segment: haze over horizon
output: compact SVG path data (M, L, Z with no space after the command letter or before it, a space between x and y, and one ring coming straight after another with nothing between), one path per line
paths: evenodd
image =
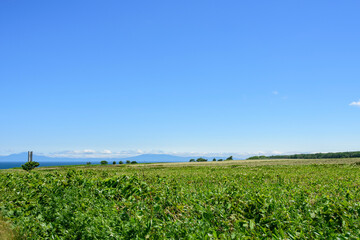
M108 150L102 151L98 151L87 149L86 150L64 151L55 152L47 153L38 152L34 153L35 155L53 158L79 158L83 159L100 158L123 158L149 155L154 156L159 155L166 156L164 155L179 157L186 157L190 158L197 157L206 157L211 158L215 157L220 158L226 158L232 156L237 159L244 159L253 156L266 155L264 156L279 155L307 154L316 153L320 152L279 152L275 151L269 152L241 152L243 153L235 152L221 152L217 153L213 152L175 152L153 151L145 152L140 150L134 151L125 151L113 152ZM27 152L15 152L17 153L0 154L0 157L3 157L17 155L23 155L27 157ZM321 153L327 153L326 151Z
M190 155L247 154L274 154L355 151L360 150L360 70L360 34L358 30L360 2L290 1L228 1L224 2L208 1L175 2L163 1L140 2L128 1L58 1L0 1L0 110L0 155L30 151L50 156L128 156L145 153L162 153L182 156Z
M231 152L221 152L217 153L211 152L170 152L158 151L144 152L139 150L137 151L126 151L112 152L108 150L104 151L96 151L87 149L80 151L63 151L47 153L38 152L33 154L39 156L43 156L55 158L122 158L147 155L164 155L184 157L218 157L225 158L230 156L234 156L236 158L245 158L256 155L267 155L290 154L297 154L294 152L283 153L277 152L245 152L241 153ZM27 152L18 152L5 154L0 155L0 157L10 156L14 155L25 154L27 157Z

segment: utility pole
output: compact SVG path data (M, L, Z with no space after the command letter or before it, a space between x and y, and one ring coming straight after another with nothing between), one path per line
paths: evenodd
M28 162L32 162L33 151L32 153L32 151L28 151Z

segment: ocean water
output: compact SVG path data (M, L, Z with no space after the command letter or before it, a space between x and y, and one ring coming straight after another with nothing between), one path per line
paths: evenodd
M40 167L43 166L55 166L72 165L79 165L86 164L86 161L76 162L43 162L39 161L40 165ZM0 162L0 169L7 169L17 167L22 167L20 166L26 162ZM100 164L98 163L97 162L92 164Z

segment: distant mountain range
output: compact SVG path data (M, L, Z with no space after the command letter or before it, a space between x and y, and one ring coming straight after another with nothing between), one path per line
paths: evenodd
M121 161L125 162L126 160L135 161L140 163L161 162L188 162L191 158L195 159L199 157L203 157L209 159L210 162L214 157L198 156L183 157L165 154L144 154L136 156L123 158L81 158L59 157L50 157L41 155L37 155L33 154L33 161L42 162L90 162L95 164L101 162L99 161L105 160L110 163L114 161L118 162ZM22 152L24 153L13 154L6 156L0 156L0 162L27 162L27 152ZM229 156L215 157L217 159L223 158L224 159Z

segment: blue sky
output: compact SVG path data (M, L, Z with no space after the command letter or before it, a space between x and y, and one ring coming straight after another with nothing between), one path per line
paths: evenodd
M132 155L140 153L173 153L183 155L198 153L230 153L234 154L345 151L360 150L360 30L360 1L134 1L0 1L0 155L31 150L49 155L64 154L79 156L83 154Z

